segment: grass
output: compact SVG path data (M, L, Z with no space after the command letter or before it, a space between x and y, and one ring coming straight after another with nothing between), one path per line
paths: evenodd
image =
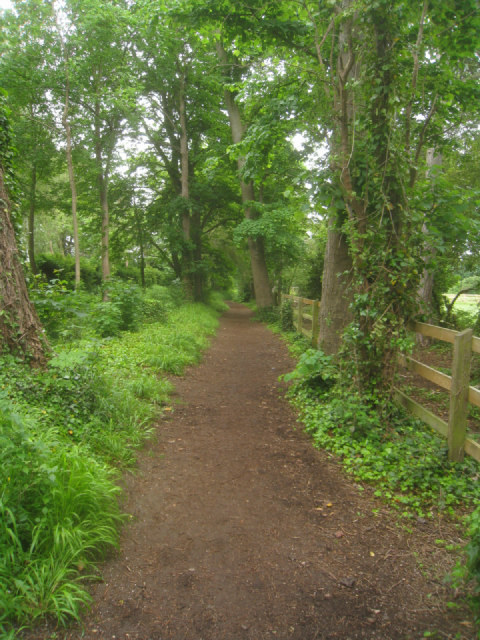
M115 331L116 336L101 339L87 331L79 341L55 345L56 353L45 371L32 370L11 356L2 356L0 364L0 638L14 638L17 631L48 616L63 626L78 618L90 599L84 582L97 576L96 563L117 547L120 524L125 520L121 510L121 495L117 481L122 470L134 465L137 450L152 433L153 420L161 414L174 385L166 375L182 373L186 367L198 361L217 327L217 311L204 305L192 304L162 306L158 321L154 314L159 297L158 292L153 304L150 296L148 324L142 324L138 331ZM60 323L50 319L57 332Z
M479 311L480 295L476 294L462 294L456 301L454 307L454 311L460 311L471 316L474 323ZM445 294L448 300L450 301L454 298L454 294Z

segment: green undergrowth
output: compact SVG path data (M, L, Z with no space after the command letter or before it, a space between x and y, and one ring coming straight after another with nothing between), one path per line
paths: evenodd
M454 516L456 507L467 507L480 502L476 481L479 472L478 463L467 456L462 464L448 462L446 442L420 422L405 416L394 407L385 408L379 420L378 410L367 405L355 394L343 395L334 390L321 395L293 386L289 393L302 421L316 446L327 450L339 456L346 471L358 479L376 486L375 495L388 500L400 509L403 516L408 517L414 514L423 517L432 517L441 512Z
M3 356L0 360L0 638L13 638L18 630L48 616L63 625L78 617L89 600L86 584L98 576L94 565L117 546L120 525L125 518L121 510L121 493L118 487L119 472L134 465L136 449L151 435L154 419L161 416L172 389L171 374L181 374L187 366L198 361L217 325L218 311L201 304L187 304L171 309L156 322L152 301L148 323L142 323L136 332L123 331L114 337L100 339L96 337L81 341L55 345L56 354L44 371L32 370L12 356Z
M290 385L288 395L315 446L335 454L341 462L345 471L358 480L374 487L374 495L394 506L405 520L414 517L429 519L442 514L455 519L463 519L469 541L464 552L465 561L459 561L454 578L472 582L472 603L476 614L480 614L480 494L478 488L480 465L467 455L462 463L449 463L446 442L425 424L408 415L391 403L374 398L363 398L351 388L346 389L341 383L339 373L332 358L318 350L309 348L302 351L302 342L296 338L289 343L298 359L296 369L283 377ZM471 512L470 516L464 518L465 512Z

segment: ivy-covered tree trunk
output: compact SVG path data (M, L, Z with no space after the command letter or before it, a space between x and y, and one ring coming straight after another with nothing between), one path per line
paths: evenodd
M394 6L387 2L380 2L370 8L364 25L359 15L345 14L344 39L337 66L339 104L340 174L340 187L348 216L347 224L352 265L353 298L352 302L353 326L348 338L348 354L354 365L349 374L356 387L365 393L391 390L396 364L396 354L404 336L406 323L415 311L415 294L418 289L417 223L411 217L404 170L405 164L405 150L396 121L397 107L396 64L394 44L398 38L398 24L392 15ZM351 71L361 84L363 93L355 95L347 74ZM363 42L368 39L374 44L368 55L364 55Z
M19 355L36 366L43 366L46 362L46 355L48 347L41 325L34 307L29 298L22 266L19 259L14 230L10 216L10 203L6 188L3 169L0 164L0 340L0 353L8 352Z
M401 135L397 127L397 98L395 47L398 25L392 16L393 6L384 1L362 8L349 0L341 0L334 7L335 14L322 41L330 30L332 38L337 44L335 59L329 52L329 59L318 57L322 70L330 69L330 87L326 95L332 101L333 113L331 150L334 199L343 203L344 219L341 224L330 223L323 281L320 336L326 350L331 353L338 349L342 333L345 350L348 354L348 379L361 391L390 389L396 360L394 356L403 335L405 322L411 314L418 282L414 249L415 227L408 228L409 205L403 173L405 145L398 141ZM352 330L343 333L350 322Z
M338 230L334 219L330 219L326 247L322 280L322 291L319 316L319 327L320 345L323 351L329 355L336 354L340 347L343 331L352 319L352 315L349 307L352 298L351 285L351 277L352 263L345 234Z

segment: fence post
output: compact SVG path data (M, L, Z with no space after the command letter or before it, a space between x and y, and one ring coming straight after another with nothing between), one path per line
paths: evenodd
M319 324L319 307L320 305L318 300L314 300L312 308L312 346L317 348L318 344Z
M467 402L470 378L470 362L471 360L473 329L467 329L455 335L453 352L452 375L452 379L450 395L450 403L448 427L448 452L449 460L454 461L462 461L464 456L464 446L466 434L467 420Z
M298 302L297 326L297 331L301 333L302 333L303 323L303 298L299 297L297 302Z

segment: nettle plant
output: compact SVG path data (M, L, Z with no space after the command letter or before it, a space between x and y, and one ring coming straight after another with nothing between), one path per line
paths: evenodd
M334 363L333 357L327 355L320 350L316 349L307 349L300 357L297 365L293 371L282 376L282 379L287 382L294 382L296 388L307 388L313 390L320 390L324 392L332 387L336 382L338 378L338 370Z

